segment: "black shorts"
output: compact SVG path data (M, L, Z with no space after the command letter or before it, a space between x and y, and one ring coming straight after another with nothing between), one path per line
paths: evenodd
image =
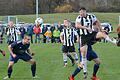
M63 45L62 48L62 52L65 53L71 52L75 52L75 47L73 46L67 46Z
M97 37L96 36L97 32L93 32L87 35L81 35L81 46L88 45L86 44L91 44L91 45L97 41L99 40L95 38Z

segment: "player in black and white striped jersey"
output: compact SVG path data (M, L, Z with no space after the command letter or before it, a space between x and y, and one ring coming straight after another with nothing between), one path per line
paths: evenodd
M72 27L70 21L66 19L64 21L64 28L60 35L61 42L63 43L62 50L63 54L64 66L65 68L67 65L67 54L68 56L71 52L73 54L77 63L78 63L78 57L76 51L75 53L74 39L76 35L77 37L77 41L79 41L79 37L76 31L75 32L75 28Z
M103 31L100 25L100 22L99 21L94 14L90 14L86 13L86 9L83 7L81 7L79 12L80 14L76 19L76 24L75 22L76 29L77 27L80 31L80 47L81 45L80 50L82 58L81 63L71 76L70 75L69 80L74 80L74 78L81 70L83 68L84 73L87 73L87 60L86 56L88 48L88 43L89 45L92 44L93 42L97 42L96 41L103 38L110 42L115 44L116 45L120 42L115 41L117 40L113 38L112 39L107 35L106 34L104 29ZM94 76L93 74L92 79L93 80L99 80L96 76L96 75ZM94 28L98 29L98 32L95 31ZM96 71L98 68L97 66Z
M20 31L15 27L13 22L11 20L8 24L7 34L8 38L8 44L14 43L13 42L18 40L18 34L20 34Z

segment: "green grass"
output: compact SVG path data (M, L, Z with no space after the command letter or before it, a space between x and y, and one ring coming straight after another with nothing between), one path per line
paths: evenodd
M31 45L32 51L34 51L36 54L34 58L36 59L37 63L37 76L38 76L41 78L37 80L67 80L68 76L73 72L76 67L77 66L72 67L70 61L69 62L67 67L65 68L63 67L63 63L61 49L61 44L46 44L40 43L42 44L37 44ZM120 73L119 66L120 68L119 59L120 56L119 51L119 47L117 47L111 44L107 43L98 43L94 45L94 48L96 52L97 52L101 60L101 64L100 69L98 73L98 75L101 79L102 80L120 80L120 76L119 78ZM10 80L32 80L31 77L30 65L25 62L24 63L21 59L17 64L14 65L14 70L12 75L12 79ZM9 51L8 53L7 45L5 44L0 44L0 48L6 50L7 54L7 55L4 59L1 54L0 58L0 80L7 74L7 68L9 56ZM88 80L90 80L91 74L92 76L93 62L88 62L88 69L89 75ZM82 80L83 76L83 72L82 72L78 74L75 79L78 80Z

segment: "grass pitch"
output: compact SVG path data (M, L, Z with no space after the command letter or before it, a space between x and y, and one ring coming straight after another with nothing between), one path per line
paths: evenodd
M34 59L36 59L37 63L37 76L41 78L35 80L68 80L68 76L74 71L77 66L72 67L70 62L68 59L68 65L65 69L63 66L62 54L61 49L61 44L54 44L56 43L50 44L52 43L48 44L40 43L42 44L33 44L31 45L32 51L36 53L36 56L35 54ZM102 80L120 80L120 76L119 78L120 72L119 68L120 66L119 62L120 64L119 58L120 56L119 47L113 45L109 43L103 43L102 42L95 44L94 47L95 50L98 54L101 60L100 71L99 69L98 75L101 79ZM14 66L13 74L12 75L12 79L10 80L32 80L31 72L30 68L30 64L27 63L22 61L23 60L19 60ZM9 57L9 53L7 48L7 44L0 44L0 48L4 49L7 53L6 57L2 57L2 54L0 57L0 80L2 80L3 77L6 76L7 72L7 68ZM90 80L90 78L92 74L93 64L95 63L91 62L88 62L88 80ZM75 80L82 80L83 78L83 71L76 76ZM76 47L77 49L77 44Z

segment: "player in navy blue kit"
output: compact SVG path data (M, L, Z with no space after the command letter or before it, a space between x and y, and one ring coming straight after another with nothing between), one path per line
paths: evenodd
M87 55L86 56L87 56L87 59L88 61L94 61L95 63L93 68L93 76L95 76L96 77L96 75L99 69L99 66L100 66L100 60L96 52L93 50L92 46L95 42L92 42L91 44L88 44L88 50L87 50ZM82 68L78 66L69 78L73 78L69 80L74 80L74 77L81 71ZM86 79L87 78L87 73L84 73L84 79ZM97 79L94 78L94 77L91 78L93 80L100 80L97 78ZM82 57L80 53L80 62ZM79 48L80 49L80 48ZM80 50L79 51L80 51ZM94 78L94 79L93 78Z
M36 75L36 61L30 56L34 54L32 52L31 54L30 47L30 37L26 35L25 35L23 39L21 40L23 41L18 41L14 42L8 46L8 47L10 54L10 59L8 67L8 77L7 75L4 79L12 78L11 77L12 72L13 68L12 70L14 64L17 63L18 60L21 59L24 61L29 62L31 65L31 69L33 78L36 78L35 73Z

